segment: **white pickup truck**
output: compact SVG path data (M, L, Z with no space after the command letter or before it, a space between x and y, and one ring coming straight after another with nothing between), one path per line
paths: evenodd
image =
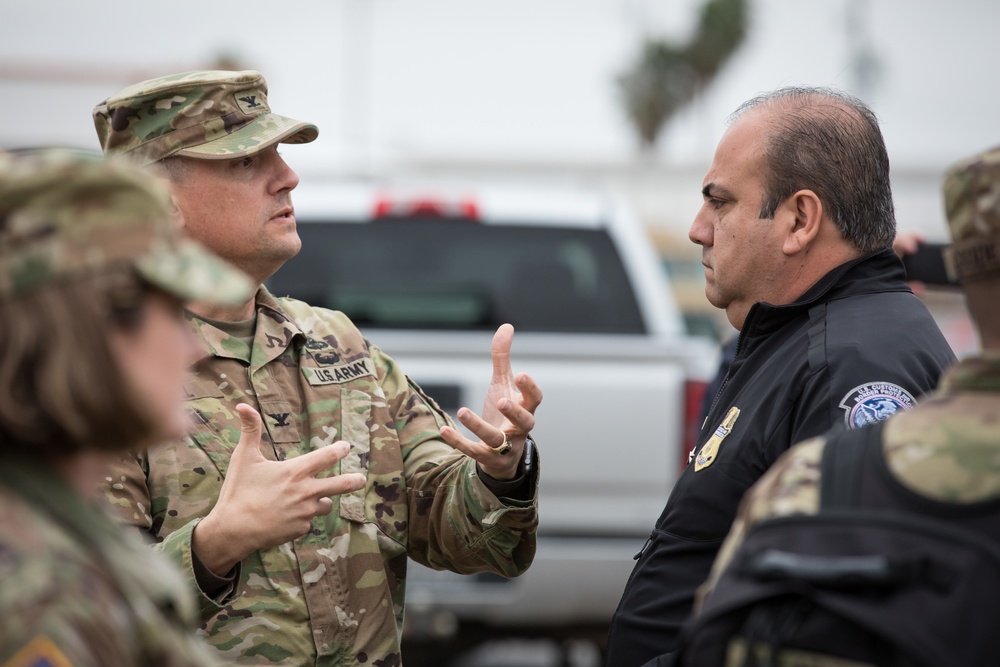
M705 384L715 372L718 355L715 341L687 335L660 263L645 232L619 198L577 189L537 187L376 186L369 183L312 181L306 177L293 195L303 250L268 282L273 292L346 312L370 339L390 354L441 406L453 414L462 404L480 411L491 370L490 339L498 324L509 322L516 326L511 365L534 376L545 393L533 435L538 444L541 470L537 558L527 573L512 581L489 575L463 576L429 570L411 562L407 581L406 665L447 665L444 657L487 638L514 637L588 638L603 646L609 622L632 567L686 457Z

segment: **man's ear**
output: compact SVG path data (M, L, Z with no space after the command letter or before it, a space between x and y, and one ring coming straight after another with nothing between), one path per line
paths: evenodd
M823 219L823 205L816 193L811 190L800 190L789 197L780 205L776 212L776 222L779 218L784 224L786 232L782 247L782 251L788 256L807 251L819 235Z
M170 196L170 212L178 229L184 229L186 225L182 211L177 200L176 195L172 194Z

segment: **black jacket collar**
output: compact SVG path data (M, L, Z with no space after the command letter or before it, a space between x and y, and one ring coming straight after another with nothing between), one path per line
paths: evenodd
M885 249L840 265L829 272L792 303L783 305L774 305L763 302L755 303L749 311L740 334L738 353L754 338L766 337L815 305L858 294L899 291L910 292L905 282L905 270L902 262L892 249Z

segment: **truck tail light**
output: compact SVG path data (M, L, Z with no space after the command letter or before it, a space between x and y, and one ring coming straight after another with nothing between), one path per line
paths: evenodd
M678 472L682 471L688 464L690 454L696 445L702 425L701 420L701 411L703 399L708 386L708 382L696 380L686 380L685 385L684 418L683 433L679 455Z
M452 199L445 199L434 196L396 197L383 194L376 198L372 212L373 217L377 219L390 217L397 218L401 217L460 218L479 220L480 216L479 206L472 198Z

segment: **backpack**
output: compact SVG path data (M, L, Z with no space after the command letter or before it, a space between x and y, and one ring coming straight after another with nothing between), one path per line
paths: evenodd
M841 433L827 440L821 464L821 500L818 514L786 516L763 521L752 528L697 617L685 627L680 651L671 664L702 667L889 667L977 667L1000 664L1000 503L994 501L965 505L938 502L919 496L901 485L889 472L881 447L884 422L869 428Z

